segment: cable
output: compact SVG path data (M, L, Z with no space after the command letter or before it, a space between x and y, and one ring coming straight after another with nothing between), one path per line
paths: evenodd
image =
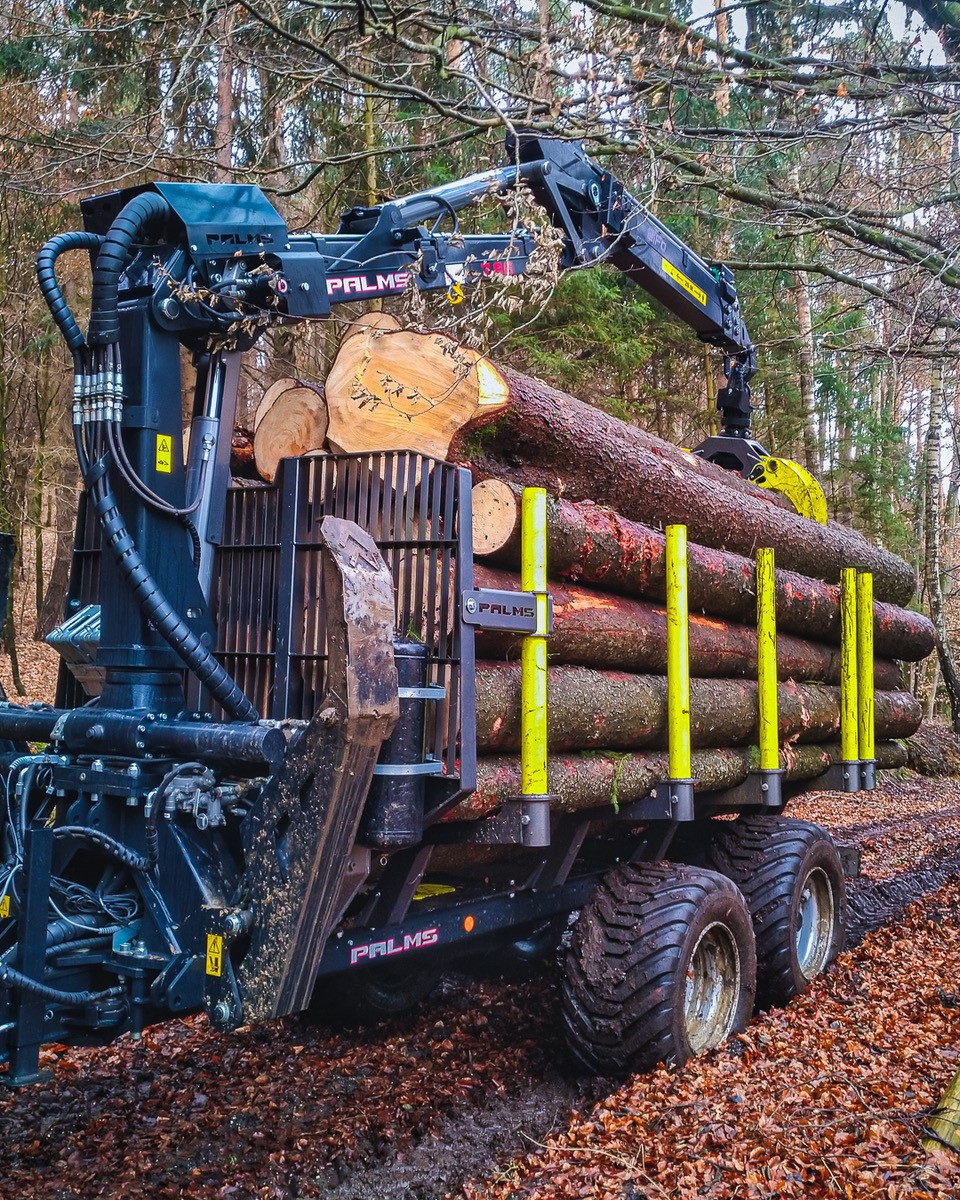
M150 221L169 218L171 210L167 202L157 193L146 192L131 199L114 220L103 241L94 267L90 325L87 339L91 346L104 346L120 342L119 304L119 278L129 259L136 238Z
M147 850L147 859L151 869L157 864L159 856L159 846L157 825L161 806L174 782L188 771L198 771L205 774L208 769L198 762L186 762L173 767L163 778L155 791L148 801L145 824L145 842Z

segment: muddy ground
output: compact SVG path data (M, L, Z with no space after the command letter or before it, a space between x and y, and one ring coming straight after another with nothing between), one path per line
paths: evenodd
M0 1196L58 1198L149 1196L267 1198L321 1196L339 1200L439 1200L446 1196L562 1196L606 1194L585 1166L581 1181L555 1166L556 1150L538 1151L546 1143L574 1146L620 1093L611 1081L580 1079L566 1071L557 1030L556 975L549 967L524 984L447 975L437 993L416 1015L365 1030L336 1032L294 1018L226 1035L215 1034L201 1017L150 1030L139 1045L125 1040L109 1048L53 1049L46 1056L52 1080L33 1089L0 1095ZM828 825L842 842L861 848L864 875L850 884L850 941L856 948L843 959L843 971L872 953L870 931L883 927L896 931L907 904L926 895L929 909L910 920L927 929L931 913L956 926L956 882L960 877L960 785L951 780L913 779L887 784L871 796L852 798L826 793L795 804L793 813ZM928 981L929 1004L911 1014L903 1038L914 1036L924 1013L936 1019L915 1094L898 1118L900 1161L914 1154L921 1183L891 1174L882 1191L855 1190L852 1196L954 1196L948 1170L928 1166L919 1142L931 1104L955 1068L956 1046L940 1045L957 987ZM603 1171L619 1180L617 1195L640 1197L689 1194L634 1167L629 1190L609 1160ZM714 1055L672 1073L670 1086L704 1087ZM689 1196L788 1195L789 1179L778 1191L694 1189ZM844 1196L853 1169L836 1160L837 1195ZM722 1087L736 1090L735 1060ZM752 1061L742 1064L746 1076L758 1070Z

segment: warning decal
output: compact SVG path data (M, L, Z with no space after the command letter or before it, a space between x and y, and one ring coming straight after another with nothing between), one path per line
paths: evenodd
M0 897L0 918L8 918L10 915L10 910L11 906L10 901L10 896L6 894Z
M157 434L155 469L159 473L172 473L173 439L170 435Z
M222 976L223 954L223 935L207 934L205 971L207 975L218 977Z
M707 294L665 258L661 258L662 268L665 274L701 304L705 307L707 303Z

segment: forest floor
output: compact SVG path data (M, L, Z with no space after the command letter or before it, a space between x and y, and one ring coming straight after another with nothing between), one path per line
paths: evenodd
M621 1084L566 1074L558 1034L555 972L549 969L523 984L448 975L435 997L414 1015L364 1030L336 1032L292 1018L220 1036L201 1017L172 1022L105 1048L51 1048L43 1054L50 1082L0 1096L0 1196L68 1200L92 1197L329 1198L333 1200L471 1200L803 1197L886 1198L952 1197L960 1193L960 1158L951 1152L928 1154L921 1146L928 1117L960 1064L960 783L915 777L887 783L870 796L814 795L792 806L793 815L819 821L863 853L863 876L850 884L849 948L831 971L786 1009L761 1015L726 1046L677 1070L659 1070Z

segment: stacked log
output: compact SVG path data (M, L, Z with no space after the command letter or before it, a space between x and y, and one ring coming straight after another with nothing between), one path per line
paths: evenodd
M716 791L737 785L756 765L757 712L754 553L761 545L775 548L781 762L787 780L814 779L839 759L840 573L847 566L874 574L877 766L903 766L907 757L900 743L920 725L919 705L901 686L900 660L919 661L934 649L933 628L925 618L904 608L913 590L912 568L835 521L823 526L800 516L776 495L524 375L502 368L444 338L381 327L355 329L342 347L324 388L332 445L345 452L407 449L466 464L474 474L474 548L477 586L519 590L519 494L526 484L548 489L548 556L554 617L548 682L551 787L563 812L643 798L668 773L666 715L665 525L676 522L688 527L693 775L700 790ZM456 820L486 816L519 790L519 637L483 632L477 634L478 789L448 816Z

